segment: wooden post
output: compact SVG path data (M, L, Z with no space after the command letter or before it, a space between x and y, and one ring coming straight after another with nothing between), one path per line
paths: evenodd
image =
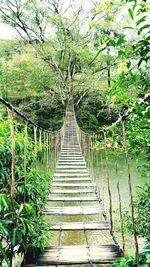
M14 210L14 206L15 192L15 154L16 150L15 143L14 126L14 110L12 109L8 109L8 112L10 120L10 124L11 138L12 145L11 150L12 155L11 172L11 199L12 207Z
M111 235L113 235L113 218L112 211L113 213L112 208L112 196L111 191L110 180L108 166L108 159L107 148L106 135L106 131L103 131L104 136L104 140L105 156L105 162L106 172L107 184L108 188L109 202L109 207L110 223L111 228L110 231Z
M127 143L126 134L125 124L123 120L121 121L122 123L123 141L124 153L125 151L126 164L128 176L129 193L130 199L131 212L132 222L132 226L134 235L134 239L136 251L136 253L137 267L139 267L140 266L139 261L139 249L137 235L135 220L135 215L133 203L132 185L131 178L131 174L129 160L128 151L128 147Z
M26 198L26 190L27 176L27 133L28 121L26 121L26 123L24 131L24 198L23 200L24 206L25 208Z
M120 182L118 172L118 168L117 155L116 151L117 149L115 145L115 143L113 147L114 153L114 157L115 171L117 183L118 201L119 199L119 212L121 225L121 229L122 243L123 253L125 253L125 244L124 229L123 219L122 212L122 203L121 199L120 186Z
M42 129L39 129L39 143L41 147L42 145Z
M37 154L37 127L35 126L33 127L34 131L34 162L36 168Z

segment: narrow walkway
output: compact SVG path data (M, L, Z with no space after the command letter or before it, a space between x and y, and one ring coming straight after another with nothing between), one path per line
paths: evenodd
M89 264L93 267L92 263L105 264L109 264L114 262L117 257L120 257L121 253L119 246L113 242L112 236L110 244L102 244L104 243L90 245L87 234L87 230L96 230L105 232L106 230L110 234L110 226L108 221L103 217L101 203L99 199L96 185L90 176L88 169L87 171L86 163L82 155L77 133L77 126L73 111L68 109L66 116L64 135L61 151L53 179L51 192L49 196L47 206L44 212L47 216L60 216L60 222L52 225L52 231L59 231L59 241L57 247L52 246L46 249L42 256L38 259L37 266L58 265ZM79 231L83 231L85 238L85 242L81 245L61 245L61 236L63 231ZM91 216L90 221L85 221L84 216L87 215ZM93 221L93 215L97 215L97 221ZM72 219L79 215L77 218L81 218L81 221ZM69 214L70 221L65 221L65 216L67 219Z

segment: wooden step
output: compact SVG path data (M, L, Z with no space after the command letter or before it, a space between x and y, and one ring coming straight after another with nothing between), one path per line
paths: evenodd
M110 230L110 226L109 222L103 221L101 222L85 222L87 223L81 222L66 222L58 224L52 224L52 229L50 229L54 231L63 230Z
M53 215L93 215L100 214L101 212L101 210L99 206L68 206L64 207L46 207L44 211L45 212L41 212L44 214L49 215L55 214Z
M97 191L92 188L89 189L85 189L75 190L53 190L52 189L51 194L83 194L94 193Z
M65 160L67 161L63 160L64 161L60 160L58 162L58 166L65 166L63 167L68 166L77 166L75 165L80 166L86 166L86 165L85 161L75 161L69 160L71 161Z
M96 187L96 184L94 183L85 183L81 184L80 182L79 184L73 183L75 184L69 183L71 184L67 183L53 183L52 186L55 187Z
M62 169L56 170L55 174L56 172L57 174L60 173L65 173L70 174L74 173L79 174L83 173L88 174L88 173L87 169L83 168L85 169L79 169L81 170L75 169Z
M63 265L84 264L90 264L90 262L100 264L113 264L116 259L117 258L121 256L121 253L119 247L115 245L100 245L90 246L88 249L87 247L83 245L76 246L72 245L74 246L62 246L58 248L56 247L51 247L47 249L39 259L37 265Z
M64 160L60 159L59 158L58 164L65 165L65 164L68 165L86 165L86 163L84 160L78 159L80 160L76 159L77 160L71 159L62 159Z
M75 170L73 169L77 170L81 171L79 170L83 170L87 171L86 165L77 165L79 164L75 165L63 165L59 164L56 166L56 170Z
M53 179L53 182L74 182L83 181L87 182L90 181L94 181L90 178L65 178L67 179L61 178L57 178Z
M94 198L93 196L89 197L52 197L50 196L47 201L58 202L73 202L71 201L76 202L91 202L95 201L94 202L98 201L99 203L99 199L95 196Z
M87 173L56 173L55 172L54 177L71 177L69 178L74 177L83 177L81 178L85 177L89 177L91 176Z

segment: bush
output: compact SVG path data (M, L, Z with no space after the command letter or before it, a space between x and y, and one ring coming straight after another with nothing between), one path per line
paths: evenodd
M32 251L32 256L43 249L49 243L49 234L48 234L50 227L44 220L40 213L45 206L49 189L49 174L42 174L39 169L35 166L34 161L35 157L34 150L33 140L28 135L27 142L27 162L26 160L27 168L26 199L26 203L24 203L24 193L25 189L24 182L24 134L19 131L19 127L15 124L15 135L16 155L15 162L16 166L15 171L15 193L14 204L12 205L10 192L11 180L11 163L12 159L11 150L11 142L9 125L9 121L5 121L0 120L0 164L1 168L0 179L0 265L5 260L8 266L12 266L12 259L15 253L23 253L27 261L28 262L34 259L28 256ZM42 150L38 145L38 157L41 158Z

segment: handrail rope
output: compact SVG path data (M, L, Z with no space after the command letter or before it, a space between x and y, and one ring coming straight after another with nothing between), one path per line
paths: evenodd
M135 106L132 106L134 107L128 109L125 113L125 114L119 116L119 117L115 122L108 126L107 125L107 129L112 127L114 126L130 115L130 114L136 110ZM143 98L139 98L139 100L133 103L135 104L132 105L140 104L140 105L144 103L150 96L150 93L146 93L148 94L145 94ZM92 135L83 131L82 128L81 130L79 126L78 126L81 132L88 136L92 137L94 134ZM102 132L106 130L106 126L105 126L100 130L96 131L96 133L104 133Z
M12 104L5 100L1 97L0 98L0 102L5 105L5 106L11 110L12 110L18 115L24 119L24 120L28 122L28 124L30 124L38 128L39 129L44 131L48 133L54 133L54 134L60 131L61 129L61 128L57 131L51 131L47 130L35 123L30 119L23 113L14 107Z
M113 123L110 127L113 127L114 126L123 120L127 117L133 112L136 110L135 106L133 106L133 107L128 109L125 113L125 114L118 116L120 117L116 120L117 121ZM148 94L145 94L144 98L141 99L141 97L138 102L134 102L134 105L139 104L141 105L142 104L150 97L150 93L146 93Z

